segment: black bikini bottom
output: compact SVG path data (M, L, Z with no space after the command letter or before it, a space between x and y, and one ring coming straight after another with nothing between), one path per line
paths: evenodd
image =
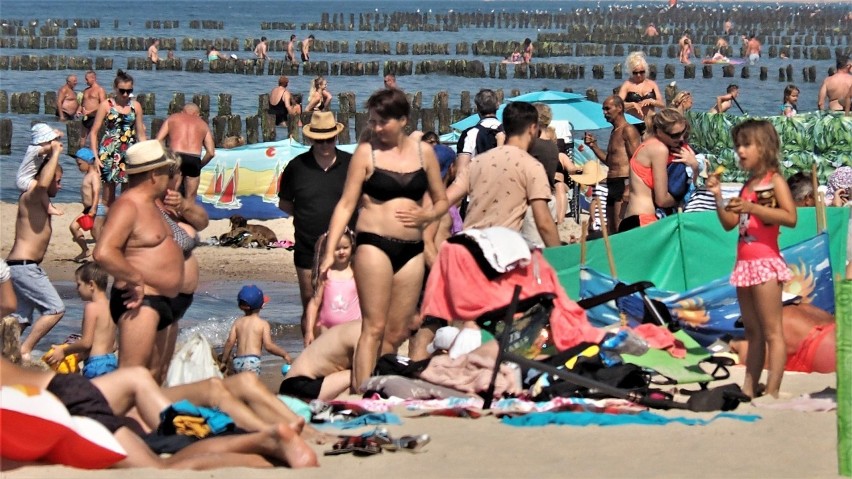
M173 303L173 298L160 295L145 295L141 306L147 306L155 310L158 315L159 319L157 327L157 331L161 331L179 319ZM110 302L109 306L113 321L117 324L120 318L129 309L125 306L123 295L128 291L112 287L110 294Z
M420 254L424 252L424 244L422 240L418 241L410 241L391 238L367 232L358 232L356 235L356 246L365 245L371 245L381 250L387 255L391 262L393 272L396 273L412 259Z

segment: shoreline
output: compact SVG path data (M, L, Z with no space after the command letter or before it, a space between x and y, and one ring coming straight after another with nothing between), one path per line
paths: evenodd
M199 261L200 281L233 280L278 281L292 283L297 282L293 260L293 253L284 249L262 249L236 248L204 245L204 241L212 236L218 236L230 230L230 222L226 219L211 220L208 227L200 232L202 244L192 252ZM83 208L81 203L58 203L54 205L65 213L60 216L52 217L53 234L42 265L52 281L74 281L74 272L81 265L72 260L80 251L78 245L72 241L69 226ZM4 226L0 232L0 257L7 257L14 241L17 204L5 201L0 203L0 223ZM281 218L273 220L250 220L252 224L261 223L274 231L279 240L286 239L293 240L293 223L291 218ZM89 245L91 251L93 244L90 240Z

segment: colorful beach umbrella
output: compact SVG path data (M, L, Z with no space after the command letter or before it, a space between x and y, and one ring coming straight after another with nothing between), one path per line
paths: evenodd
M539 102L548 104L552 108L554 121L569 121L572 125L574 130L593 130L610 128L611 124L607 122L603 114L601 104L587 100L584 96L574 93L551 91L538 91L510 98L498 108L497 117L502 121L503 110L508 102L523 101L532 103ZM477 124L480 119L479 114L475 114L450 125L453 129L462 131ZM634 124L642 123L643 121L631 115L625 114L629 123Z

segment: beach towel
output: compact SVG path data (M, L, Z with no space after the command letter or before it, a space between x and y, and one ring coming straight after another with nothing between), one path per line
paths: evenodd
M521 416L505 416L500 420L505 424L518 427L530 427L552 425L589 426L591 425L606 426L638 425L660 426L677 423L689 426L702 426L707 425L719 419L731 419L746 422L755 422L762 418L757 415L748 415L728 413L720 413L709 419L678 417L669 417L646 411L631 415L624 415L602 414L587 412L551 412L533 413Z

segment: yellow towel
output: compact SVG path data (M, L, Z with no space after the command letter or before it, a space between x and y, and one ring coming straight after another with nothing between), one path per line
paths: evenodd
M204 418L200 417L184 415L179 415L174 417L173 422L177 434L196 437L200 439L209 436L211 433L211 428L206 422Z

